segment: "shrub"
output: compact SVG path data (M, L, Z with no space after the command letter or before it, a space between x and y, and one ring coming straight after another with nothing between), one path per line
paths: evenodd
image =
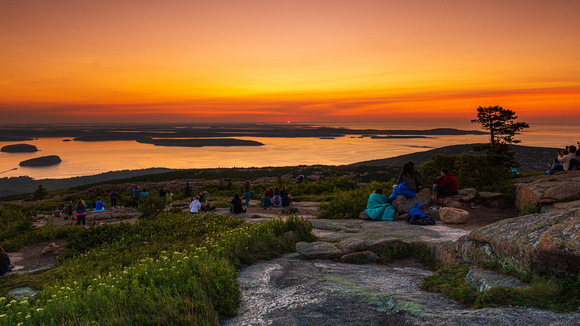
M321 203L318 207L319 212L317 216L318 218L329 219L351 219L358 218L361 211L365 210L369 195L377 188L381 188L384 190L391 190L393 183L386 183L372 182L371 184L354 190L346 191L338 191L330 201Z

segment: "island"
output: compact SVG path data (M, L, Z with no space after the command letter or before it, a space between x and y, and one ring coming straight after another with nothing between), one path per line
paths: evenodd
M0 150L1 152L14 153L16 153L37 152L38 150L36 146L28 144L16 144L12 145L7 145L1 148Z
M62 161L60 157L56 155L51 155L47 156L44 156L27 160L20 162L19 165L25 167L42 167L56 165L61 163Z

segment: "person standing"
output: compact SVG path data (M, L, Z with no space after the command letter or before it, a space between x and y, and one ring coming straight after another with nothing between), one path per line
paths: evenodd
M113 190L110 195L111 201L111 208L115 208L117 207L119 195L116 190Z
M141 187L137 186L134 187L132 191L133 193L133 206L134 208L138 208L138 203L141 196L142 191Z
M63 214L65 215L64 219L67 219L72 220L73 218L73 214L74 206L71 200L69 203L64 206L63 210Z
M248 177L245 182L244 185L244 191L245 193L250 192L251 184L250 178Z
M82 225L85 226L86 226L86 216L87 212L86 210L87 206L84 201L85 200L79 200L79 201L76 206L76 210L77 224L75 225L80 225L82 221Z

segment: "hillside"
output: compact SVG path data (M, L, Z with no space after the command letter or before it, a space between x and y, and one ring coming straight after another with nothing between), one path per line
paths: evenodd
M360 162L351 164L355 166L401 166L408 161L414 161L416 165L420 165L424 162L429 161L433 155L437 154L454 155L464 154L481 155L483 152L474 152L472 143L464 145L455 145L438 148L425 151L388 158ZM546 171L549 163L551 163L556 156L557 148L536 147L516 145L512 145L512 150L514 151L516 160L521 163L520 171Z

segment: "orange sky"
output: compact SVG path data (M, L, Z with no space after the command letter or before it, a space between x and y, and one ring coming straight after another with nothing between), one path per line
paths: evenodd
M580 118L580 0L492 0L482 1L460 0L369 0L215 1L172 0L75 1L67 0L0 1L0 123L21 122L153 122L174 122L297 121L319 122L410 121L418 119L444 125L474 118L477 106L498 105L515 110L520 119L529 122L564 122Z

